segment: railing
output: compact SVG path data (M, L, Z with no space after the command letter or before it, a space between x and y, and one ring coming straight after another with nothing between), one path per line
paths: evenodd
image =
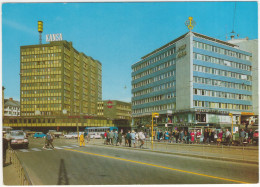
M20 185L32 185L31 181L27 173L18 157L16 152L12 149L8 149L6 153L7 154L6 157L7 162L9 160L12 165L13 163L13 165L17 172L20 180Z

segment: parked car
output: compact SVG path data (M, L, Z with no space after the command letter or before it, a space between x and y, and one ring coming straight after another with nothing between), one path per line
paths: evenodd
M259 134L258 130L255 130L253 134L253 142L256 142L258 145L258 140Z
M95 134L90 134L90 138L93 139L101 139L102 137L101 138L101 133L93 133Z
M63 135L63 133L62 132L58 132L55 130L49 130L49 134L50 133L54 135L54 137L60 138L59 137Z
M14 130L10 131L9 138L10 136L10 145L13 149L14 146L23 146L24 148L28 148L29 142L27 138L25 133L21 130Z
M47 135L42 132L36 132L33 137L36 138L43 138Z
M66 137L64 138L71 139L78 138L78 133L76 132L71 132L63 136ZM83 133L85 132L79 132L79 136Z

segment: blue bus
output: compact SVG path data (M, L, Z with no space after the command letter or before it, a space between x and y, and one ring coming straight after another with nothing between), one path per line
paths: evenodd
M116 127L86 127L84 131L85 133L92 134L98 133L102 135L103 134L108 131L110 132L111 130L114 131L118 131L118 128Z

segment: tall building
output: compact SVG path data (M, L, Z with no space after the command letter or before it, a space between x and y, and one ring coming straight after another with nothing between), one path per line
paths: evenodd
M73 116L82 114L85 115L97 115L97 101L102 99L102 64L98 61L78 51L72 46L72 42L62 41L54 41L47 44L22 46L20 48L20 59L21 63L20 70L20 88L21 116L55 116L64 115Z
M254 114L258 115L259 113L259 107L258 86L258 41L257 39L249 40L249 38L247 36L246 38L238 39L233 39L227 42L240 46L239 47L240 49L251 52L252 54L252 102L253 110Z
M172 41L146 55L139 61L132 65L132 113L134 120L134 125L139 127L151 124L151 116L152 112L158 112L160 115L156 122L158 126L177 126L187 128L216 128L231 127L232 120L234 124L240 124L240 116L246 113L252 113L252 53L242 50L236 45L194 32L189 32ZM231 113L233 116L231 120Z
M8 98L10 99L4 99L4 116L20 116L20 102L18 101L13 100L13 98Z

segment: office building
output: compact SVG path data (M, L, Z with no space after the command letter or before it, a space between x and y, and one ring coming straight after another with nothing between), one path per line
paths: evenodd
M97 60L78 51L72 46L72 42L68 42L63 40L64 41L53 41L47 44L20 46L20 54L21 68L20 77L21 82L20 88L21 116L57 116L66 115L70 116L83 115L97 115L97 101L102 99L102 64Z
M241 50L238 45L219 40L214 38L190 31L172 41L142 57L141 60L132 65L132 113L135 126L142 127L151 124L151 116L152 112L158 112L160 115L156 122L157 126L168 127L201 128L218 128L231 127L232 120L234 124L239 124L241 119L241 115L248 114L252 114L253 110L252 105L252 53L245 50Z

